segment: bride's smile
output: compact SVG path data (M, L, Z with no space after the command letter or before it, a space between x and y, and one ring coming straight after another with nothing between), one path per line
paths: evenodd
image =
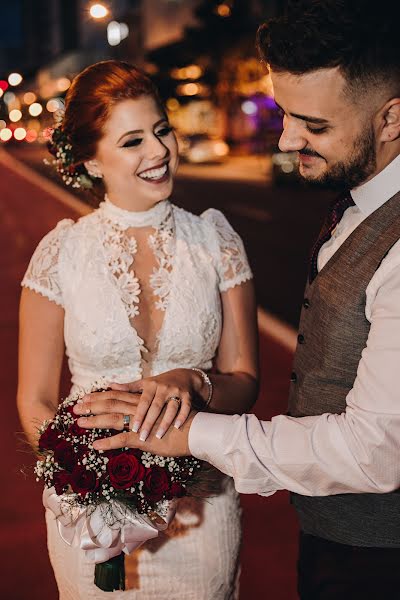
M120 102L113 107L104 127L104 132L98 144L95 157L89 162L103 178L110 201L122 208L134 211L147 210L160 201L168 199L172 192L174 175L178 165L178 155L176 138L166 116L153 97L143 96L136 99L127 99Z

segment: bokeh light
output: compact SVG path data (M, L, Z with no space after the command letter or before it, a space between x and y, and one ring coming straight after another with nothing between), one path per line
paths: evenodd
M41 129L42 127L40 121L37 119L30 119L28 122L27 126L29 130L34 130L38 133Z
M224 3L217 5L216 10L217 14L222 17L229 17L231 14L231 10L230 6Z
M10 111L9 116L10 121L16 123L14 122L18 122L22 118L22 114L20 110L16 109L14 109Z
M23 100L26 105L29 105L36 101L37 97L35 96L37 95L32 92L26 92L23 97Z
M53 113L57 111L58 110L63 108L64 104L61 98L52 98L47 102L46 107L47 111Z
M0 87L0 99L2 97L4 92L3 91Z
M14 138L19 141L21 141L25 139L27 133L25 129L23 127L19 127L14 130Z
M25 138L28 143L31 143L37 140L38 136L38 132L32 129L29 129L26 134L26 138Z
M18 73L11 73L8 78L8 82L11 86L15 86L19 85L22 81L22 75Z
M199 91L199 87L198 84L194 83L188 83L177 87L180 94L190 96L196 95Z
M15 101L16 97L16 96L13 92L7 91L4 95L4 102L7 104L9 104Z
M8 86L8 82L4 80L0 80L0 88L4 93L7 90Z
M0 132L0 141L1 139L4 143L5 142L11 139L12 135L12 133L11 129L7 128L3 128Z
M255 115L258 111L258 110L257 106L253 101L250 100L243 102L241 106L242 111L247 115L251 116Z
M0 130L4 129L7 125L6 121L2 120L0 120Z
M174 111L179 109L180 105L179 101L175 98L169 98L166 103L167 109L171 111Z
M29 111L30 115L35 117L40 115L42 113L43 109L42 105L40 103L34 102L36 103L31 104L29 108Z
M70 87L71 83L70 79L66 78L67 77L63 77L57 80L57 87L58 91L63 92L67 90Z
M109 12L107 8L103 5L99 3L96 3L91 6L89 10L90 16L95 19L102 19L102 18L106 17Z

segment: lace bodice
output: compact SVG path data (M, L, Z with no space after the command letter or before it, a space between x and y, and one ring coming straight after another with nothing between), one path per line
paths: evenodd
M198 217L165 201L143 213L131 212L118 208L106 199L96 211L76 221L63 220L41 240L31 260L22 284L62 306L65 311L64 331L66 347L73 384L85 387L103 377L107 380L126 382L179 367L193 367L210 368L219 343L222 326L220 293L251 278L251 273L241 240L220 212L211 208Z

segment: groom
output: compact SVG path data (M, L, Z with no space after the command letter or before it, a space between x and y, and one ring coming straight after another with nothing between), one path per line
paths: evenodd
M285 17L263 24L258 33L259 52L271 72L276 102L282 108L284 129L279 143L282 151L298 151L301 176L310 183L336 188L340 194L313 249L303 305L289 399L289 415L278 415L269 422L260 422L254 415L230 416L203 413L193 414L181 431L170 430L161 441L152 436L143 444L133 432L117 436L104 444L139 446L154 452L174 455L190 453L213 464L234 479L237 491L268 496L280 489L289 489L300 521L299 592L302 599L388 599L400 596L400 154L400 44L397 0L298 0L290 5Z

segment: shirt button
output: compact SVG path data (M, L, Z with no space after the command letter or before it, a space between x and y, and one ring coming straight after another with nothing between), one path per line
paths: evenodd
M297 338L298 343L300 344L304 344L305 342L305 338L303 334L299 334Z
M307 309L310 307L310 302L308 298L304 298L303 303L303 307Z
M290 380L292 383L296 383L297 381L297 376L295 372L293 371L291 374Z

